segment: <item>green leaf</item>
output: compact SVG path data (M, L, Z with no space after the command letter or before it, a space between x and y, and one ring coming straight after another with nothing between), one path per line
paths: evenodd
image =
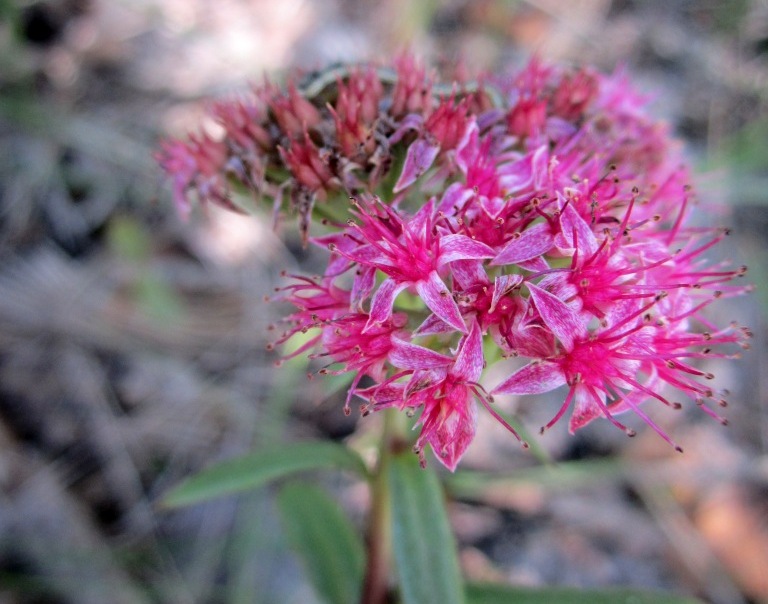
M277 500L288 542L301 556L312 583L321 597L330 604L358 604L364 571L364 550L363 545L355 530L340 509L337 503L320 488L296 483L284 487L280 492Z
M434 471L430 468L421 469L416 456L409 452L393 456L389 467L388 480L392 501L393 549L403 604L422 604L426 602L438 602L442 604L460 604L464 602L463 592L455 544L447 517L442 490Z
M679 596L665 593L616 588L601 590L584 590L564 587L550 588L517 587L495 584L471 584L466 585L467 604L550 604L554 602L561 604L701 604L699 600L691 597Z
M177 507L196 503L217 497L256 488L274 480L296 472L321 468L334 468L352 470L367 478L367 471L363 462L357 454L342 445L330 442L313 442L273 446L242 457L225 461L206 469L184 481L169 492L160 503L167 507Z
M504 493L525 486L534 486L549 490L562 490L580 487L598 482L616 480L628 474L630 470L622 460L614 458L592 460L581 460L569 462L561 462L518 469L512 474L491 473L468 470L460 470L446 477L446 488L453 497L472 500L481 500L496 492ZM653 473L653 466L644 466L633 471Z

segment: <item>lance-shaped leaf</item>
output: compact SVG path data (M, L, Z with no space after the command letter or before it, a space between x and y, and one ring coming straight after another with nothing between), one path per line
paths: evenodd
M334 468L350 470L367 477L367 469L359 456L348 448L331 442L311 442L270 447L245 456L225 461L210 467L187 479L170 491L162 500L163 505L169 507L177 507L196 503L217 497L240 492L259 487L271 481L297 472L322 468Z
M288 542L299 555L318 594L329 604L358 604L363 577L365 555L363 545L354 528L334 500L318 487L295 483L281 489L277 501Z
M435 473L430 468L422 469L415 455L407 452L395 456L391 461L388 476L392 501L393 549L403 604L422 604L429 602L444 604L462 604L464 599L455 544L446 513L442 490Z
M613 588L602 590L583 590L575 588L560 587L552 588L516 587L493 584L469 584L466 589L467 597L467 604L594 604L702 604L695 598L664 593L630 589Z

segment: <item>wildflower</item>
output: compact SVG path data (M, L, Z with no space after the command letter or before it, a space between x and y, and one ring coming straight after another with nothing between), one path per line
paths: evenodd
M660 294L647 304L639 305L635 301L621 303L605 326L591 333L580 315L552 294L528 283L531 297L544 323L556 337L558 345L552 355L529 363L493 389L492 394L537 394L568 384L568 393L559 411L541 430L551 428L573 404L569 428L572 433L602 415L632 437L635 432L616 420L615 415L631 409L678 450L683 451L639 406L644 399L655 399L670 407L680 408L680 403L673 403L658 393L660 382L665 382L687 395L703 407L705 398L712 398L715 394L693 377L711 379L711 375L698 370L683 362L679 358L702 356L710 353L695 353L691 349L713 340L718 343L736 343L741 338L729 330L703 336L678 333L674 325L682 317L675 317L671 323L652 324L654 306L666 297ZM645 384L639 375L647 375Z
M336 129L336 136L341 153L352 161L370 156L376 150L375 132L375 122L379 115L379 105L383 92L383 85L372 68L361 70L354 70L346 83L339 79L337 82L338 96L334 107L329 107Z
M295 354L325 362L318 372L353 376L343 409L349 412L352 396L364 400L363 415L390 407L418 415L416 449L422 460L427 446L453 471L476 434L477 401L514 433L495 410L492 394L536 394L564 387L563 403L541 430L550 429L568 414L571 433L602 417L632 436L620 415L632 411L678 450L680 446L653 419L654 402L676 410L688 398L718 421L726 399L711 386L712 375L698 366L700 359L732 357L752 334L736 324L720 327L706 316L710 304L750 291L736 282L747 269L706 260L711 250L727 236L728 230L689 226L696 202L688 170L668 127L647 115L645 98L631 87L624 71L607 77L590 69L562 69L535 59L516 75L443 84L411 55L402 55L390 68L367 65L335 68L302 85L256 87L252 98L215 104L211 111L225 131L221 140L204 135L165 142L157 158L172 180L174 199L181 212L188 212L191 197L234 209L232 181L280 205L285 192L298 214L305 241L330 253L321 278L295 277L274 296L294 307L272 347L306 333ZM488 393L481 384L484 366L513 355L525 363ZM320 222L322 233L308 231Z
M369 407L378 410L388 407L422 409L417 425L422 428L413 450L419 455L422 465L426 464L423 452L424 445L429 444L439 459L449 470L453 471L474 437L477 423L477 400L520 441L519 435L491 406L492 401L478 382L484 366L481 331L477 322L473 322L468 334L464 336L454 357L444 355L414 344L397 340L390 354L391 365L404 370L395 376L409 379L395 382L389 381L356 393L369 401Z
M233 210L237 210L236 206L229 200L229 188L226 176L226 151L223 144L214 140L206 134L190 135L188 142L177 140L165 141L156 158L161 167L173 177L173 198L178 212L185 217L189 214L190 206L187 195L189 191L195 191L201 201L209 201Z
M310 138L309 134L305 131L303 141L296 139L290 142L290 148L277 147L284 163L291 171L298 184L313 192L319 192L334 185L334 176L329 167L327 162L321 155L320 151Z
M410 219L405 219L392 208L375 201L372 205L361 201L355 203L360 224L350 219L348 230L349 237L360 244L355 250L343 250L332 244L332 249L352 262L364 267L374 267L387 276L373 294L368 327L384 322L390 317L395 299L399 293L409 287L413 287L427 307L444 322L459 331L466 333L466 328L457 304L452 294L439 275L439 270L454 261L492 257L493 249L462 234L450 234L442 235L436 232L434 221L434 205L432 201L428 202Z
M401 117L408 113L429 113L432 103L432 81L427 76L426 69L418 63L414 56L409 54L404 54L397 58L394 65L397 75L391 101L390 114L395 117Z
M269 106L281 131L290 138L297 138L302 136L306 130L314 127L322 121L321 112L310 102L301 96L294 84L289 84L287 93L283 94L268 85L267 89L272 93L269 102Z

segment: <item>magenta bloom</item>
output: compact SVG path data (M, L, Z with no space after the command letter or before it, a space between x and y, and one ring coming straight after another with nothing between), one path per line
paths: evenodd
M328 256L321 278L296 277L274 297L294 306L274 346L302 333L308 335L296 354L307 352L323 373L349 373L352 380L344 407L348 412L353 395L363 399L362 414L390 407L417 414L415 448L423 460L427 444L446 467L453 471L476 435L477 401L509 430L482 384L484 367L511 356L522 360L522 367L501 381L491 394L530 395L562 388L563 400L542 432L567 417L571 433L602 417L632 436L634 430L620 416L631 411L677 449L677 443L655 422L656 407L680 408L688 399L718 421L724 421L715 409L726 404L699 360L737 356L733 349L748 348L749 331L734 324L719 328L707 315L710 304L750 291L735 282L747 269L706 259L728 230L690 226L698 205L681 155L666 126L648 117L645 97L633 90L624 72L606 76L588 68L560 68L535 60L517 74L445 83L407 54L388 67L369 65L338 67L314 77L290 80L284 89L270 83L255 89L252 97L214 105L213 114L225 131L221 140L201 135L165 143L157 158L173 182L174 199L183 213L193 198L235 209L233 183L258 197L274 199L299 214L302 236Z
M491 248L462 234L451 234L441 235L436 232L433 203L429 201L409 220L405 220L392 208L376 202L370 205L359 201L357 216L361 221L360 225L351 220L348 232L349 238L359 244L355 249L343 250L332 244L330 248L364 269L371 268L379 270L387 276L373 294L368 328L385 321L390 317L396 296L408 287L413 287L426 305L437 317L456 330L463 332L467 331L458 306L451 292L441 278L438 271L450 263L459 260L490 258L495 254Z
M356 393L369 401L368 409L377 410L388 407L423 409L417 425L421 425L421 432L414 448L424 465L423 446L428 443L444 465L453 472L474 437L477 419L476 400L480 401L491 414L519 439L517 433L492 409L490 398L478 382L484 367L481 332L477 322L473 322L470 332L463 337L455 357L447 356L414 344L396 340L390 355L390 361L394 367L404 370L395 374L399 381L391 380Z

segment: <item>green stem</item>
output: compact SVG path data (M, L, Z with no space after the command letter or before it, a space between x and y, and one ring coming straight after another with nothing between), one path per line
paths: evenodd
M393 409L383 410L383 424L378 461L372 478L372 499L369 520L367 548L367 566L361 598L361 604L385 604L388 600L388 588L392 551L391 518L391 507L387 473L389 464L394 450L402 446L403 439L399 436L397 411Z

